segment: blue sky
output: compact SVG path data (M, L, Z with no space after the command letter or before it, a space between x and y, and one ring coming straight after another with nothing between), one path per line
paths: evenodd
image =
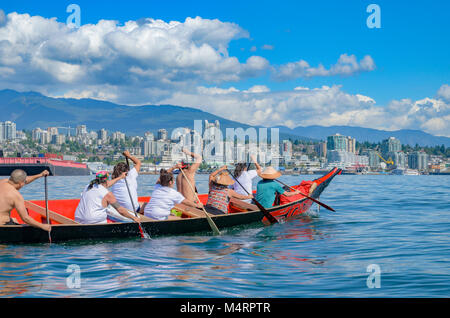
M82 12L82 24L96 23L101 19L119 20L122 24L127 21L147 17L168 21L172 20L183 21L187 17L200 17L236 23L250 33L251 39L242 39L230 43L230 53L244 60L252 54L249 49L253 46L260 47L265 44L273 45L274 49L270 51L258 50L258 54L267 58L273 63L281 64L302 58L313 64L322 63L327 66L333 64L341 53L360 55L371 54L377 66L376 71L353 77L316 78L309 80L299 80L286 83L270 83L272 89L281 89L304 85L313 86L330 85L334 83L342 84L348 92L365 94L375 98L380 103L385 103L392 99L408 98L417 99L433 95L441 84L449 81L450 73L450 1L256 1L106 1L56 1L1 1L0 7L7 13L14 11L47 17L55 17L60 21L67 20L66 6L72 3L80 5ZM370 3L377 3L381 9L382 29L369 29L366 25L366 20L369 15L365 10ZM248 86L247 82L229 83L238 88ZM257 83L253 78L250 82Z
M197 84L205 87L234 88L243 91L255 85L267 86L272 93L291 90L298 86L312 88L337 85L347 94L369 96L380 107L387 107L389 103L407 98L413 101L436 97L438 90L449 83L450 67L450 2L445 1L262 1L122 1L0 1L0 8L7 14L13 12L26 13L47 18L56 17L59 22L65 22L67 18L66 8L71 2L81 6L81 24L97 24L100 19L117 20L122 24L131 20L135 21L144 18L160 19L168 23L173 20L183 22L188 17L198 17L233 23L249 33L248 37L231 39L228 43L227 55L235 57L242 63L254 55L265 58L273 68L301 60L307 61L312 68L321 64L327 69L331 68L342 54L354 55L358 61L369 54L376 66L373 70L326 76L299 77L283 81L274 80L269 71L256 76L248 76L225 80L215 83L202 80ZM365 11L370 3L378 4L381 9L381 29L368 29L366 19L370 14ZM444 122L443 135L448 133L448 126ZM262 45L269 45L273 49L263 50ZM419 125L414 119L409 126ZM178 101L175 97L165 101Z

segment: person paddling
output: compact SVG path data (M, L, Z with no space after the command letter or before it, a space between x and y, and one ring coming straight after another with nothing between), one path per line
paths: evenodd
M51 225L47 224L42 224L30 217L25 206L25 201L19 190L24 186L39 178L44 177L49 175L49 171L45 170L39 174L31 176L27 176L27 174L24 170L16 169L11 174L9 179L0 180L0 225L20 225L10 218L10 214L13 209L17 209L16 210L23 222L31 226L36 227L49 232L51 231Z
M118 163L114 168L112 176L113 179L118 178L123 173L127 173L126 179L130 193L128 191L127 186L125 179L119 179L111 188L112 194L116 197L117 201L120 205L124 207L128 210L133 211L133 205L137 210L134 212L140 213L140 206L138 202L138 195L137 191L138 185L137 180L141 167L141 161L137 158L131 155L128 151L124 151L123 155L134 163L134 167L130 169L127 163L123 162ZM131 202L130 195L133 199L133 202Z
M112 192L108 191L108 188L120 180L124 179L127 176L125 172L118 177L112 180L108 180L109 174L107 171L101 171L96 174L96 178L90 182L83 192L79 203L75 212L75 221L84 224L106 224L108 216L108 207L111 206L123 216L136 222L139 222L139 218L130 213L127 209L121 206Z
M178 164L168 170L161 169L159 178L152 193L149 203L145 206L144 215L155 220L167 220L170 214L171 209L177 204L181 203L189 206L202 209L203 205L200 203L195 203L194 201L187 199L180 193L173 188L174 184L174 177L172 172L174 169L181 168L181 164Z
M194 202L197 202L196 196L189 184L190 183L194 189L196 189L195 182L195 175L203 160L201 155L193 153L184 148L183 151L185 154L194 158L194 162L191 164L189 164L182 162L182 167L184 174L182 173L178 174L176 181L177 191L181 193L185 198ZM185 180L185 177L190 180Z
M243 195L247 195L248 193L252 193L252 187L253 179L261 175L261 166L257 163L256 159L252 154L251 159L254 164L255 164L256 170L248 170L247 163L237 163L233 176L237 179L238 182L236 182L232 185L232 189L239 194ZM250 199L245 200L245 202L250 203L253 201Z
M238 193L229 187L234 184L234 180L230 176L227 171L227 166L225 165L214 172L210 174L209 181L209 191L207 204L205 205L205 209L208 213L216 215L224 214L228 214L228 208L229 202L231 198L235 198L241 200L251 199L254 197L251 195L243 195Z
M260 175L262 179L258 182L257 187L257 191L255 199L265 208L267 209L272 207L274 203L277 193L284 196L288 197L299 194L299 191L287 191L278 183L274 181L281 176L281 172L278 171L272 167L267 167Z

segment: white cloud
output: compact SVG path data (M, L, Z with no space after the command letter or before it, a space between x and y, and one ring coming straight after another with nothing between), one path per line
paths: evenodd
M266 50L273 50L274 48L274 46L273 45L265 44L261 47L261 49Z
M377 105L373 98L359 94L350 94L343 91L340 86L335 85L331 87L325 86L318 88L297 87L292 91L284 91L272 92L263 85L258 85L242 91L236 89L220 90L208 88L207 92L200 90L193 94L185 92L176 92L170 98L163 100L162 104L173 104L198 108L219 115L228 119L249 124L266 126L285 125L289 127L316 125L330 126L335 125L346 125L389 130L408 129L418 129L437 135L450 136L450 104L440 99L427 98L422 100L414 101L407 99L391 101L387 106Z
M6 16L3 10L1 8L0 10L0 27L2 27L5 23L6 25Z
M450 101L450 85L445 84L441 86L437 94L438 96L439 97L447 101Z
M309 63L303 59L296 62L292 62L273 68L273 79L280 81L285 81L300 78L308 78L320 76L327 76L344 75L348 76L357 73L371 71L375 69L375 64L372 58L368 54L358 62L355 55L342 54L339 58L336 64L332 65L328 70L321 64L316 67L311 67Z

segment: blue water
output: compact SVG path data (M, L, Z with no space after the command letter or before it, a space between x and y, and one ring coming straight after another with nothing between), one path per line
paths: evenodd
M0 245L0 296L15 297L423 297L450 297L450 176L352 176L338 175L321 196L321 200L334 208L337 214L313 206L311 215L294 221L266 227L255 225L224 230L222 236L216 237L210 235L159 237L151 239L108 240L100 242L71 242L62 244ZM49 199L77 198L90 177L55 177L49 179ZM43 180L39 180L21 190L26 199L40 199L44 197ZM139 195L150 195L155 176L140 176ZM80 267L80 286L70 279L75 276L67 268L72 264ZM315 176L283 176L282 181L293 184ZM198 188L202 193L207 191L207 176L198 176ZM379 269L379 274L366 270L372 265Z

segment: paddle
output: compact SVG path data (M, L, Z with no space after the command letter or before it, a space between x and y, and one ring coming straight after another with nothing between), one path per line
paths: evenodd
M323 203L301 192L300 191L293 188L289 186L281 181L277 179L274 180L285 186L291 189L291 190L300 192L300 194L301 194L312 201L318 204L331 211L336 212L334 209Z
M134 203L130 190L126 177L124 178L126 186L130 199L132 205L133 211L136 217L138 217L138 215L137 215ZM145 232L144 231L139 221L138 222L139 229L141 236L141 238L150 238L150 236ZM129 171L130 167L128 157L126 157L126 158L128 169Z
M48 190L47 179L47 175L44 176L45 192L45 202L46 216L47 224L50 225L50 221L48 205ZM49 239L49 243L52 243L51 236L50 232L48 232Z
M203 206L202 205L202 209L212 230L214 234L215 235L219 235L221 234L218 228L207 212ZM184 178L187 182L192 191L195 195L199 203L200 202L201 202L194 188L189 180L186 176L182 168L180 170L183 175Z
M271 224L278 223L278 220L265 209L254 197L253 200L259 209L263 212L264 216L268 219ZM251 194L246 190L232 173L227 169L228 172L233 178L241 187L249 196Z

